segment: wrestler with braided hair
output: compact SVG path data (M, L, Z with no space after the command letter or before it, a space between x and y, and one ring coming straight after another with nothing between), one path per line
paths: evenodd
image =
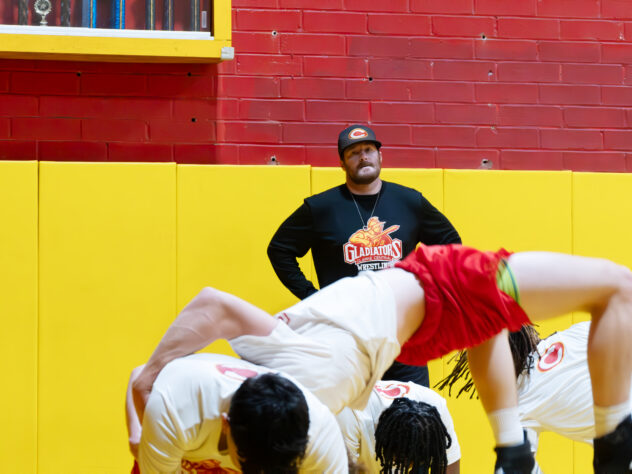
M446 472L447 465L446 448L450 447L451 440L436 408L424 402L417 402L404 398L395 399L392 405L381 414L375 434L377 458L382 465L382 473L406 474L410 471L420 473L442 474Z
M551 431L576 441L592 444L595 436L595 422L593 410L593 399L587 360L588 335L591 327L591 322L583 322L574 325L566 330L557 332L542 340L533 326L525 326L519 331L510 333L509 338L517 378L519 415L522 426L527 430L532 452L536 452L540 432ZM450 374L437 385L441 389L448 388L449 395L459 380L463 384L456 396L469 392L471 398L476 394L468 366L466 354L462 352L457 357L456 366Z
M379 381L375 386L366 408L362 410L344 409L336 418L343 434L350 459L366 468L368 472L401 473L460 474L460 448L452 420L445 399L435 392L412 382Z

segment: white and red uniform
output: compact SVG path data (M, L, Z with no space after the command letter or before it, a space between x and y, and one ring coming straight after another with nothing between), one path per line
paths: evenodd
M336 414L347 406L358 409L365 407L374 385L390 366L400 350L397 335L396 305L391 287L384 280L379 272L362 272L357 276L339 280L275 316L280 322L269 336L242 336L230 341L232 347L243 359L290 374L315 395Z
M558 332L543 340L538 345L538 351L541 356L528 375L521 374L518 378L519 411L522 425L528 430L533 451L537 450L537 438L540 432L550 431L573 440L592 444L595 435L592 390L587 361L587 345L590 322L581 322L564 331Z
M508 257L509 251L483 252L459 245L431 246L420 245L417 250L395 265L418 276L425 293L425 316L421 325L402 348L397 339L397 319L396 304L392 289L379 272L362 272L357 276L338 280L276 316L281 322L268 337L242 336L231 341L234 350L242 357L259 365L278 369L295 377L336 414L346 407L361 409L365 407L374 385L397 357L400 362L411 365L422 365L453 350L477 345L505 329L517 330L530 320L513 298L498 289L496 278L499 262Z
M235 358L216 354L197 354L172 361L161 371L154 385L145 410L138 462L142 473L236 473L240 470L231 460L227 451L220 451L218 447L222 426L221 414L228 412L232 396L246 378L272 371ZM347 472L348 462L341 433L331 412L311 394L290 377L286 377L301 389L307 401L310 417L309 442L300 472L323 472L342 473Z
M451 445L446 454L448 464L452 464L461 458L460 448L452 420L445 399L432 390L411 382L378 381L371 394L367 407L363 410L354 410L347 408L336 416L338 422L341 428L350 458L355 462L360 462L371 472L379 473L382 468L376 458L375 447L375 432L380 414L391 405L395 398L404 397L415 401L424 402L435 407L438 411L442 421L452 441Z

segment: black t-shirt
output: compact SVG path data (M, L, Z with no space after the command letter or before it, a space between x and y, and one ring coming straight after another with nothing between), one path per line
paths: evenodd
M376 270L392 266L413 250L419 242L429 245L461 242L459 235L447 218L442 214L416 190L383 180L380 192L374 195L353 195L344 184L305 199L303 204L282 223L269 244L268 255L276 273L282 282L293 294L302 299L317 291L301 272L296 259L303 256L311 248L318 280L321 288L343 277L356 275L360 270Z

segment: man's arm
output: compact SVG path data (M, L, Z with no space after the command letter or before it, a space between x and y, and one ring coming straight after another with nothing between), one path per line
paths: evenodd
M231 339L244 335L266 336L270 334L277 323L268 313L233 295L211 288L204 288L180 313L168 329L143 369L132 383L132 393L139 419L143 419L144 408L155 380L162 368L170 361L198 351L217 339Z
M303 299L317 291L312 282L308 280L300 269L297 258L304 256L312 246L313 233L311 212L306 203L300 207L283 222L274 235L268 247L267 252L270 261L280 281L298 298Z
M421 229L419 238L421 242L427 245L442 245L455 243L460 245L461 239L458 233L450 221L425 198L421 195Z

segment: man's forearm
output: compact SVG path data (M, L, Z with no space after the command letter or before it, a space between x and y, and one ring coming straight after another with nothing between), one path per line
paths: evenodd
M317 291L312 282L307 279L301 270L296 257L290 253L275 247L271 244L268 249L268 256L270 261L277 276L284 286L300 299L304 299Z

